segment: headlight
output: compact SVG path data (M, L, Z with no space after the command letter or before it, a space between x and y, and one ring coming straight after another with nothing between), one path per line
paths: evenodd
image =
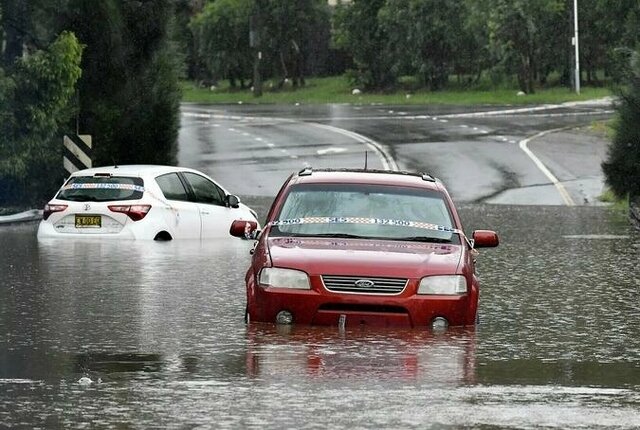
M447 275L443 276L429 276L422 279L418 289L418 294L429 295L454 295L465 294L467 291L467 286L466 277L459 275Z
M263 268L260 273L259 280L260 284L262 285L280 288L305 289L310 289L310 285L308 277L306 273L301 271L291 269L277 268L272 267L270 268Z

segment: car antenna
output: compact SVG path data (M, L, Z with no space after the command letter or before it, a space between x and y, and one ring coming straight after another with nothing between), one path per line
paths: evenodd
M368 160L368 151L365 150L365 159L364 170L367 170Z

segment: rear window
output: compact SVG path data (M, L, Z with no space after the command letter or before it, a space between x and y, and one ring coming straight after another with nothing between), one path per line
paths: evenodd
M70 178L57 195L57 199L72 201L92 201L97 202L127 200L135 200L139 199L143 196L144 190L143 182L142 178L136 177L100 176L80 176Z

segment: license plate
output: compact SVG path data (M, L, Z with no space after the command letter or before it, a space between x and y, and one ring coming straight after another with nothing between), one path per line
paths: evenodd
M75 215L75 228L101 228L101 216L97 215Z

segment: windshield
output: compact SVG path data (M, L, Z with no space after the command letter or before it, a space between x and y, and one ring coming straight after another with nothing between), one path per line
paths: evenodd
M61 200L78 201L92 201L96 202L107 201L134 200L140 199L144 193L143 180L137 177L106 177L81 176L70 178L68 182L64 185L56 197Z
M277 218L273 223L272 236L311 236L369 238L397 240L454 243L459 243L458 235L454 231L452 217L442 194L436 191L388 186L351 184L311 184L292 187Z

